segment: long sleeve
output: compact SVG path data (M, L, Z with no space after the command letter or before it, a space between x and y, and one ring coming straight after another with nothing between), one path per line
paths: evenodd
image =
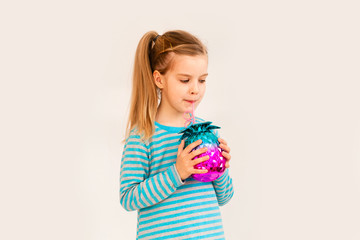
M229 169L226 169L224 173L217 179L212 182L214 187L219 205L220 206L222 206L229 202L232 197L234 193L232 181L232 179L229 174Z
M184 184L184 183L179 176L176 169L175 164L169 166L166 170L148 178L149 174L149 168L150 162L148 153L148 149L144 142L141 141L139 136L135 135L130 135L125 144L124 147L121 163L120 182L120 202L124 209L128 211L137 210L154 205L169 197L180 186Z
M219 205L220 206L222 206L229 202L232 197L234 193L232 181L232 179L229 174L229 169L226 169L224 173L217 179L212 182L214 187ZM217 130L215 130L214 133L219 138L219 134Z

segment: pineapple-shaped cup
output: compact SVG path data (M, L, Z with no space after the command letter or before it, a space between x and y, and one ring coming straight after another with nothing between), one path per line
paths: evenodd
M201 154L195 157L194 159L207 155L209 156L209 159L198 164L193 167L199 169L206 169L209 171L207 173L199 174L193 174L192 177L196 180L203 182L209 182L213 181L222 175L225 170L225 165L226 161L222 155L222 150L219 145L218 138L211 130L221 128L217 126L211 125L212 122L205 122L201 123L192 124L187 127L178 133L183 134L179 141L185 139L184 149L190 144L200 139L203 142L192 150L193 151L199 148L207 147L207 152Z

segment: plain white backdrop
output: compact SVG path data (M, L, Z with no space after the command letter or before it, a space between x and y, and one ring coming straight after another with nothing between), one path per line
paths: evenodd
M5 1L0 4L0 103L1 109L0 140L1 228L0 239L49 239L120 240L136 239L136 212L126 212L119 203L119 180L122 145L129 106L133 60L137 44L144 33L152 29L161 34L168 30L183 29L199 37L208 46L209 58L207 92L195 114L221 126L219 133L230 144L232 157L230 170L236 194L227 205L221 208L226 237L230 240L319 240L360 240L360 46L360 18L358 1L343 0L327 1L203 1L117 1L113 0L91 1L36 1Z

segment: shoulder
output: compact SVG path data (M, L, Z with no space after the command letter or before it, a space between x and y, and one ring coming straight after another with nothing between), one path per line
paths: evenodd
M126 139L125 142L125 146L130 145L136 145L143 148L148 148L149 143L148 145L149 140L144 140L141 135L136 128L135 126L129 133L129 135Z
M140 134L134 129L132 129L129 133L129 134L125 140L125 143L123 147L123 154L122 161L126 159L126 160L133 161L133 159L141 159L147 162L149 154L148 147L146 144L146 142L142 139Z
M195 119L196 123L199 123L206 122L206 120L200 117L196 116L195 115Z

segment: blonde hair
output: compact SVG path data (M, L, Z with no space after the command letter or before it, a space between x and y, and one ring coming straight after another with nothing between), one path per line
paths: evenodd
M172 31L168 31L161 35L154 31L150 31L144 34L138 44L135 55L132 83L132 91L130 103L130 110L128 120L126 126L126 130L125 141L133 129L140 135L143 140L148 140L153 134L155 130L154 124L159 100L161 99L160 92L155 83L153 77L153 72L156 70L164 75L171 67L174 54L193 56L207 54L207 48L198 38L187 32L182 30L176 30Z

